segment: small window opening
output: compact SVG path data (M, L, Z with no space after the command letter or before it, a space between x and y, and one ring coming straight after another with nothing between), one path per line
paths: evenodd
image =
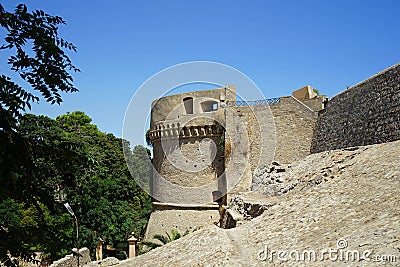
M202 111L205 112L209 112L214 111L218 109L218 103L215 101L206 101L201 103Z
M189 97L187 97L183 99L185 110L187 115L188 114L193 114L193 98Z

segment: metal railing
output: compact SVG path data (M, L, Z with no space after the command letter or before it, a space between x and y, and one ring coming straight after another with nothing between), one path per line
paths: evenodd
M280 98L272 98L268 99L259 100L249 101L228 101L227 104L229 107L240 106L253 106L266 105L275 104L280 102Z

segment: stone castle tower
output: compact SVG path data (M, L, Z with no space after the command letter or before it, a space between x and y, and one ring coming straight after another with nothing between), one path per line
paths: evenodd
M317 119L317 112L325 107L326 97L317 95L311 87L307 86L293 92L293 96L244 102L236 101L236 89L233 85L221 88L171 95L155 100L152 104L150 131L149 135L153 145L153 157L155 171L151 185L151 191L153 198L153 208L146 234L146 239L151 239L154 234L164 234L174 229L182 233L189 230L219 222L220 218L219 206L226 204L229 194L247 191L251 188L252 174L257 167L270 164L274 159L285 164L308 155L310 151L314 125Z

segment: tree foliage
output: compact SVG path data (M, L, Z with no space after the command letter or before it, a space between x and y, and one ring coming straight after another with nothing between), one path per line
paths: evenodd
M33 166L28 172L25 167L15 171L15 179L3 185L0 192L0 238L5 241L0 245L0 256L3 261L8 260L7 249L14 256L18 256L26 260L32 260L32 253L36 251L45 251L50 259L56 259L67 253L75 245L73 220L59 201L68 201L74 210L79 219L80 244L94 250L100 238L111 245L127 239L132 231L137 235L143 235L151 208L151 199L137 184L131 175L126 164L123 152L123 145L130 145L125 141L110 134L100 132L87 115L80 111L60 116L55 120L46 117L27 114L21 117L16 131L29 143ZM131 158L137 168L135 175L150 176L149 152L143 147L137 146L131 152ZM26 173L35 175L24 180ZM26 199L26 193L32 197Z
M100 132L87 115L82 112L69 113L59 117L55 120L47 117L24 114L33 102L38 102L40 97L52 104L61 104L63 92L77 92L71 73L80 71L72 63L66 52L76 51L76 47L58 35L58 27L66 22L60 17L50 15L41 10L31 11L23 4L18 5L13 12L6 11L0 3L0 26L6 34L0 46L0 51L9 56L7 63L15 76L0 72L0 265L13 266L18 264L18 259L33 261L34 252L42 251L51 259L56 259L69 252L75 244L73 220L59 201L66 200L70 203L79 218L80 226L80 243L94 249L100 237L112 245L119 240L125 240L133 230L137 236L142 233L150 211L151 200L131 176L124 160L123 147L129 147L129 143L112 135ZM149 161L146 149L138 146L132 151L128 149L128 157L137 167L136 179L149 180Z
M82 240L81 245L94 246L100 238L107 241L112 245L119 240L126 240L132 231L138 235L142 233L149 214L151 201L147 194L139 187L129 171L123 153L123 145L128 145L128 142L109 134L102 133L94 125L90 123L91 119L81 112L74 112L56 118L72 140L77 140L85 146L89 161L88 165L84 167L74 185L67 190L67 195L70 203L80 216L81 227L93 231L90 236ZM145 176L141 179L149 180L150 170L150 160L146 149L141 146L136 146L131 153L133 162L137 168L132 175ZM87 233L86 229L81 230Z
M22 4L18 5L13 12L7 12L0 3L0 25L6 34L0 47L0 51L10 55L7 62L11 71L18 73L14 80L5 74L0 74L0 183L5 186L0 189L0 197L4 200L4 194L8 194L8 189L21 202L32 205L38 201L49 204L46 189L46 184L51 182L46 178L58 179L59 174L47 173L57 171L50 168L60 160L65 162L66 153L75 153L73 145L65 143L61 129L57 130L54 122L43 117L35 121L41 126L39 132L25 132L17 128L27 124L21 120L23 112L30 108L32 103L39 100L39 95L52 104L62 102L61 92L76 92L77 88L72 85L73 79L69 72L80 71L71 62L65 51L71 50L76 51L75 46L58 36L58 26L66 23L61 17L50 15L41 10L29 12L26 6ZM34 154L41 155L50 148L59 151L58 157L49 159L44 157L33 158ZM45 133L50 131L52 136L46 139L48 143L39 142ZM41 169L39 165L49 165L46 170ZM29 116L25 116L24 120L30 120ZM40 94L32 93L37 90ZM21 84L27 85L24 89Z
M80 145L69 141L67 136L58 125L56 121L44 116L36 116L27 114L20 118L19 123L16 127L13 137L18 137L12 141L18 141L22 143L2 143L2 147L8 146L9 150L1 150L1 161L0 175L2 187L0 189L0 204L4 208L0 210L1 226L0 233L2 240L0 247L0 259L6 261L5 265L12 265L12 259L7 255L7 251L13 256L18 256L27 261L33 260L33 251L45 251L54 257L65 247L73 244L69 242L71 233L62 232L58 229L69 229L72 221L70 217L65 215L58 203L54 202L54 192L62 182L67 179L72 172L78 171L78 164L84 161L85 156L80 151ZM10 219L8 207L19 216ZM61 242L52 242L59 239ZM15 164L15 158L19 164Z
M0 76L0 185L0 259L7 266L16 264L16 259L8 256L7 252L26 260L32 260L32 252L46 248L50 252L59 251L58 243L51 243L52 238L58 235L58 229L66 229L70 219L58 211L52 195L54 185L59 183L70 172L74 170L74 161L80 162L79 144L72 143L55 121L42 116L34 117L29 115L23 116L24 111L31 108L32 102L38 102L40 97L54 105L62 102L61 92L76 92L70 72L80 71L72 63L65 51L76 51L75 46L58 36L58 26L66 23L61 17L49 15L40 10L29 12L26 6L22 4L18 5L13 12L7 12L0 3L0 26L5 34L3 41L0 45L0 51L8 57L9 73L4 67ZM13 71L16 75L10 75ZM62 236L57 237L62 240Z
M7 12L0 4L0 26L8 33L4 39L4 43L0 46L0 50L9 50L13 51L12 55L7 59L11 70L17 72L20 78L25 81L35 90L39 91L47 102L61 104L62 98L60 92L76 92L77 90L72 83L73 79L69 71L77 72L80 70L74 66L64 50L69 50L76 51L76 47L62 38L58 36L58 25L67 23L59 16L52 16L41 10L29 12L27 8L24 4L20 4L16 8L14 12ZM8 114L7 118L18 118L21 114L21 110L25 111L26 107L30 108L32 102L40 100L38 96L21 87L18 83L2 73L0 76L0 111L1 115ZM1 126L10 125L13 121L3 121Z

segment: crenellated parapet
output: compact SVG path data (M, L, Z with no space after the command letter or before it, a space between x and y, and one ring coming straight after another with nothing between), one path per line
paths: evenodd
M150 139L153 143L165 138L167 139L172 138L192 138L196 137L201 138L220 136L223 134L223 128L219 125L214 124L210 125L186 126L181 127L179 123L174 124L170 124L160 124L153 130L149 132Z

